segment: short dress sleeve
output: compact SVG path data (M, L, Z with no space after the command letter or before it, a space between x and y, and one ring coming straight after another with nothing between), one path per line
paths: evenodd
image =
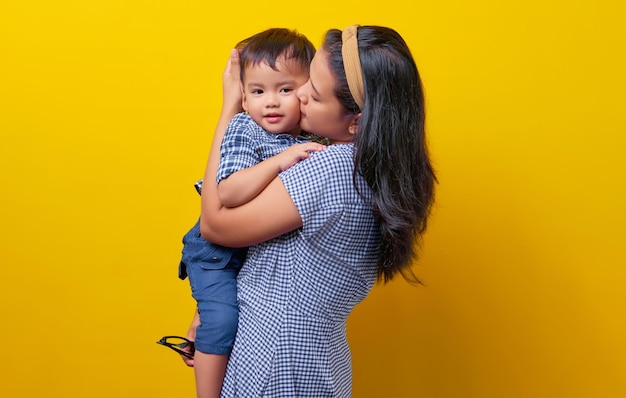
M362 254L356 248L364 246L355 242L370 242L377 237L378 223L371 207L371 191L362 178L356 177L357 190L353 176L354 164L353 145L348 144L332 145L320 152L312 154L311 158L304 160L280 174L280 178L291 197L302 219L303 225L301 233L310 243L322 249L344 253L348 258L352 255L359 259Z
M351 145L333 145L318 153L312 153L311 157L298 163L280 174L281 179L295 204L305 226L310 226L323 205L327 208L348 195L351 190L351 184L346 187L346 175L352 177L353 162L351 156Z

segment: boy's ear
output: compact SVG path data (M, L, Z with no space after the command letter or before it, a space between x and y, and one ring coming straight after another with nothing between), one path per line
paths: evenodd
M248 110L246 98L244 91L243 85L241 81L240 80L239 86L242 98L242 109L246 112L248 112Z
M349 125L349 129L348 130L351 135L355 135L356 134L359 132L359 126L358 121L361 116L361 113L357 113L352 119Z

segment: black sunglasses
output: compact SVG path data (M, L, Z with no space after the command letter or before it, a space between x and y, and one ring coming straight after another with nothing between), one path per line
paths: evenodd
M165 346L190 359L193 359L195 350L194 342L183 337L175 336L165 336L156 343ZM190 351L184 351L183 349L187 348L188 346Z

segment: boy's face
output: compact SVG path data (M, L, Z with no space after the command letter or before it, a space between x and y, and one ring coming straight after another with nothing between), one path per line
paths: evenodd
M243 109L248 111L253 120L267 131L274 134L285 133L296 135L300 133L299 123L300 119L300 103L296 94L296 89L303 85L308 79L308 72L294 62L282 60L276 62L277 70L273 70L266 62L256 65L252 65L245 68L242 86L243 94Z

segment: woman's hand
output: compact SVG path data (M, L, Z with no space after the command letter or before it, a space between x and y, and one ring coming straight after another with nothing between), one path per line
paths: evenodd
M223 90L223 101L222 112L226 112L231 116L242 111L242 92L240 74L240 64L239 53L237 49L232 49L231 53L222 76Z
M215 181L220 157L220 149L221 143L230 120L238 113L242 111L242 92L240 80L240 64L239 53L237 49L232 49L224 71L222 75L223 93L223 101L220 116L214 133L204 178L205 183L202 190L202 218L207 217L209 213L207 209L213 206L217 212L222 206L217 190L217 184L213 183L206 183Z

